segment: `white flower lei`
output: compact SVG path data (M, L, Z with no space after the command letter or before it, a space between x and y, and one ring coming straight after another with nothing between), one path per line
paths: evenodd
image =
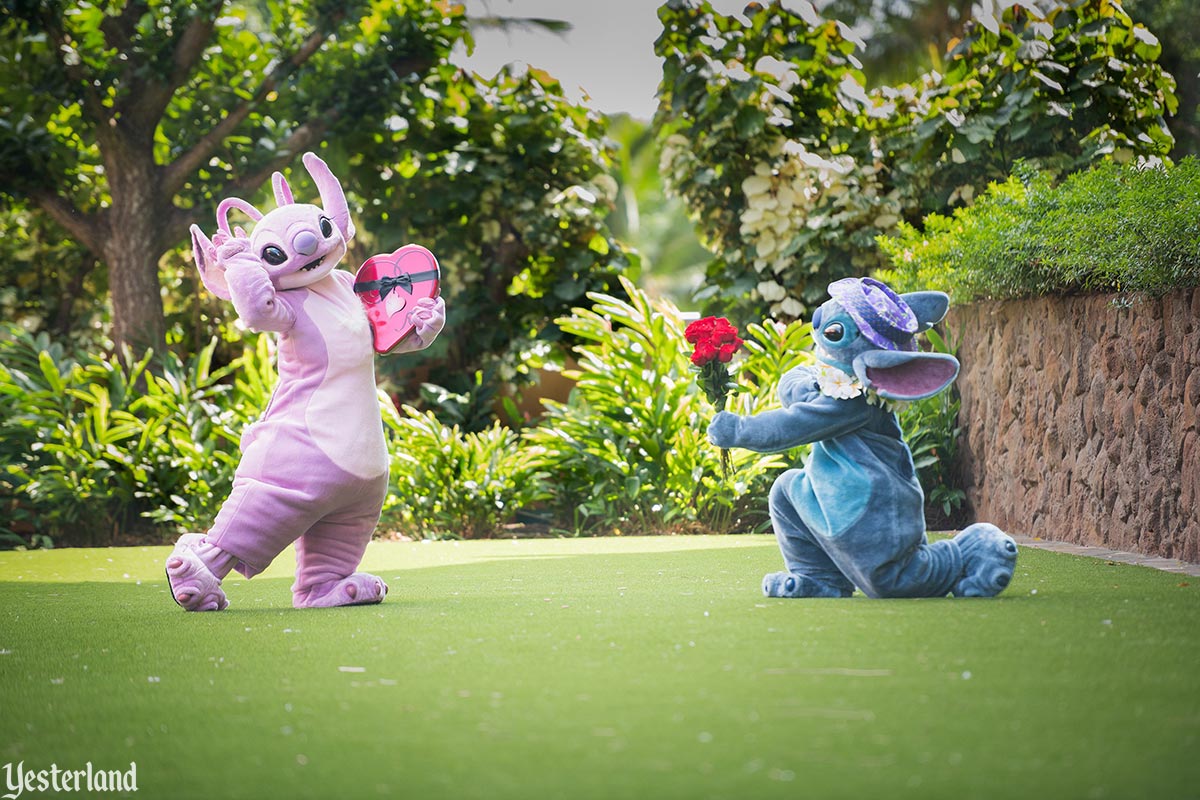
M826 364L820 364L817 369L817 381L820 392L825 395L838 399L852 399L863 394L864 388L856 376L852 376L841 370Z
M816 375L819 391L824 395L838 399L852 399L865 394L867 403L877 405L891 412L896 413L906 408L907 402L890 400L881 397L874 391L864 387L858 378L828 364L821 364L817 366Z

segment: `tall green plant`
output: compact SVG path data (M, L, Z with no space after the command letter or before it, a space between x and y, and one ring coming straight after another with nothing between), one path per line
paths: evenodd
M241 356L219 370L212 367L215 340L187 361L168 355L160 375L151 376L145 396L145 435L151 438L146 454L147 478L137 495L146 509L141 515L156 522L168 524L173 532L202 531L210 527L232 487L233 474L240 459L240 433L266 409L276 382L272 336L262 335L247 340Z
M158 535L207 528L228 493L237 460L240 431L264 407L274 381L268 337L262 337L238 359L222 369L212 369L213 342L186 361L170 354L158 362L158 374L151 372L152 352L137 358L83 356L77 360L46 337L12 332L0 341L0 459L0 498L11 510L14 523L5 532L77 543L109 543L136 534ZM171 526L157 529L142 519ZM231 383L227 377L235 371L239 378Z
M898 420L911 451L918 478L925 495L927 520L933 524L945 526L956 521L956 515L966 497L965 493L956 483L951 472L962 430L958 423L961 400L955 386L938 394L906 405L898 414ZM935 329L925 333L933 351L952 355L956 355L957 345L952 345Z
M720 532L753 529L764 522L766 493L775 471L791 464L800 453L765 455L744 451L733 452L733 470L728 481L722 478L718 449L707 442L706 427L713 413L689 368L690 347L684 340L685 321L677 308L666 300L655 301L623 278L628 301L606 294L590 294L593 305L558 320L560 327L586 342L577 348L580 366L577 385L567 403L549 402L543 422L524 437L542 448L542 462L556 491L551 503L571 531L632 533L700 528ZM783 327L750 326L746 346L751 353L733 372L746 377L730 406L746 414L772 406L774 382L788 365L804 359L807 327L797 324Z

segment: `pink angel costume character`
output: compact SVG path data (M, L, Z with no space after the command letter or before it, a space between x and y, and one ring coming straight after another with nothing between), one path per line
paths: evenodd
M377 524L388 484L388 459L375 381L372 333L348 272L336 269L354 232L343 191L323 160L308 152L302 161L317 185L324 208L295 202L282 174L272 176L277 208L265 215L243 200L232 197L221 202L216 213L219 230L210 241L196 225L191 228L194 254L204 285L217 296L231 301L241 320L251 330L277 333L279 382L261 418L243 432L242 455L229 496L207 534L183 534L165 565L173 598L187 611L223 610L228 604L220 582L233 568L249 578L263 570L294 541L297 563L292 603L298 608L380 603L388 591L382 578L356 571ZM421 300L413 313L414 331L394 352L427 348L445 324L445 303L439 298ZM249 236L239 228L231 232L227 215L237 208L257 224Z

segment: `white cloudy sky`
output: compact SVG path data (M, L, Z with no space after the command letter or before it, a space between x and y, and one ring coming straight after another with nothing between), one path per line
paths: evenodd
M456 62L489 77L506 63L520 61L548 71L560 80L573 99L586 91L592 107L607 113L625 112L648 121L655 109L654 95L661 76L661 65L652 48L660 30L656 11L663 0L464 0L469 14L563 19L574 27L564 36L541 30L481 31L476 35L476 50L470 58L461 53ZM716 0L712 6L725 14L742 10L746 0Z

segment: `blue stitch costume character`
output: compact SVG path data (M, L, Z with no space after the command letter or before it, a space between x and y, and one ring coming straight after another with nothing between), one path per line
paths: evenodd
M812 316L813 337L821 367L797 367L783 376L778 389L783 408L748 417L720 411L709 427L709 439L716 445L770 453L812 443L812 451L804 468L785 471L770 489L769 510L787 570L764 576L763 594L774 597L848 597L856 587L871 597L995 596L1010 583L1018 552L1013 539L986 522L970 526L951 539L928 543L924 521L924 496L896 418L886 402L923 399L944 390L957 376L959 365L953 355L919 352L915 336L943 319L950 299L939 291L898 295L878 280L849 278L829 285L830 299Z

